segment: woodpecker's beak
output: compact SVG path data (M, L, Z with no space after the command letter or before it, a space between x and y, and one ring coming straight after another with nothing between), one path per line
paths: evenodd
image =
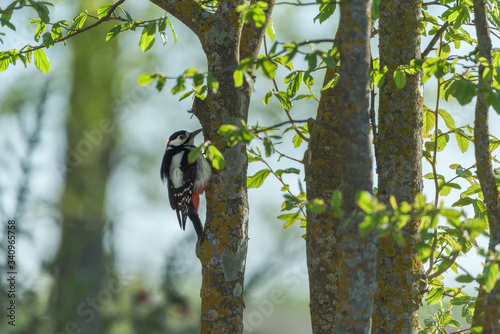
M190 137L193 138L203 130L201 129L197 129L199 130L196 130L192 132L191 131Z

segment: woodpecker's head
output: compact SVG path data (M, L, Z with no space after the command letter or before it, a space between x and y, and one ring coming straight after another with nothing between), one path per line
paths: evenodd
M167 148L172 147L176 147L188 145L193 145L194 147L194 140L197 134L199 134L202 130L203 129L198 129L198 130L191 132L186 131L184 130L173 133L169 138L169 139L167 143Z

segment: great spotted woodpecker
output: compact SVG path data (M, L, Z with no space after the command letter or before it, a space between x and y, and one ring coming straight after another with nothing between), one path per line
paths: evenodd
M203 155L199 154L195 162L190 164L188 160L189 153L195 148L194 143L195 136L203 130L201 129L192 132L184 131L178 131L172 134L168 140L166 149L161 166L160 173L163 183L167 182L170 204L172 209L176 211L179 224L181 229L185 230L187 216L191 220L197 233L199 242L203 241L204 236L202 224L198 215L199 199L199 195L203 193L211 175L211 167Z

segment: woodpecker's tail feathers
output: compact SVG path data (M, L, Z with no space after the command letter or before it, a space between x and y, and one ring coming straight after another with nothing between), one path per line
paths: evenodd
M203 226L198 215L194 210L192 207L189 213L189 217L193 224L195 230L198 236L198 240L200 243L203 242L204 237L204 233Z
M184 215L183 214L181 218L181 214L179 210L176 210L177 217L179 224L179 225L182 230L186 230L185 229L186 224L187 216Z

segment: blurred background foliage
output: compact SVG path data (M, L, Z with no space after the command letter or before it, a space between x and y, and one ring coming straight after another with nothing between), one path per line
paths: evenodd
M205 58L197 38L179 22L172 20L179 39L176 44L171 37L165 46L158 43L146 54L138 46L140 33L127 32L107 43L104 37L112 25L105 25L73 38L64 46L58 45L45 51L52 64L50 74L44 75L34 67L13 67L2 74L0 106L0 189L1 245L3 250L7 219L16 219L17 310L15 328L0 321L0 333L147 333L191 333L199 331L199 310L200 266L194 252L196 239L189 226L186 232L180 231L168 204L167 193L160 180L158 171L168 135L179 129L194 130L200 126L186 111L192 107L190 98L178 103L179 96L172 96L168 90L160 93L152 87L141 87L135 82L141 73L156 72L177 76L190 67L206 71ZM283 230L281 221L277 219L282 196L273 180L265 186L271 195L263 197L257 190L251 192L250 236L246 283L246 329L254 333L310 333L304 239L299 227ZM284 41L311 38L332 38L334 24L312 25L318 8L279 7L274 18L276 33ZM281 108L277 101L265 108L261 100L271 85L270 81L260 81L252 105L251 123L272 124L282 119ZM34 25L26 23L37 14L26 10L15 14L16 33L3 38L4 46L9 48L33 42ZM84 9L95 10L107 2L87 0L72 1L54 1L53 18L71 18ZM145 1L138 3L127 3L127 9L140 19L156 18L164 14L156 7ZM311 103L302 103L295 112L297 117L313 115L317 106ZM299 149L295 153L300 161L303 151ZM264 166L250 167L250 174ZM0 271L4 271L5 263L2 255ZM299 178L290 182L298 189ZM1 299L6 298L6 291L0 291ZM320 82L323 72L315 74ZM308 27L295 24L303 21Z
M1 74L0 99L0 249L5 250L6 224L9 218L17 221L16 260L18 274L16 297L17 309L16 328L0 322L0 333L81 333L156 333L193 333L199 331L201 267L195 255L195 234L189 226L186 232L180 230L168 203L166 190L160 181L159 169L167 138L178 129L193 130L199 128L198 121L185 111L191 108L191 99L180 100L169 92L174 83L167 81L167 89L160 93L152 85L145 87L136 84L140 74L160 72L175 78L188 68L206 71L205 57L197 38L179 22L171 18L178 37L177 44L170 34L166 46L156 43L150 51L143 53L139 47L140 32L126 32L106 44L105 36L111 25L92 30L71 39L66 46L58 45L46 51L53 67L46 76L32 66L25 69L20 66L12 67ZM245 328L248 333L310 333L305 245L299 225L283 230L283 222L277 219L283 197L279 181L269 178L261 189L249 191L250 206L249 241L245 294ZM338 20L337 13L321 25L312 21L318 12L317 6L277 6L274 11L273 22L277 40L285 42L310 39L333 38ZM272 125L283 120L282 108L274 98L266 107L261 102L273 83L259 76L251 104L249 124ZM3 37L4 50L33 42L34 25L26 23L36 14L24 10L15 17L16 33ZM83 9L95 10L109 2L93 0L68 1L58 0L51 12L54 17L72 18ZM148 1L126 3L127 9L139 19L159 18L164 13ZM313 100L295 101L293 117L300 120L315 115L317 106ZM471 105L462 107L450 102L457 124L471 124L473 115ZM289 133L278 149L301 160L305 147L294 148ZM470 257L460 260L473 274L483 270L480 261ZM293 192L298 194L302 180L294 174L286 176ZM460 154L458 148L451 145L442 161L447 162ZM299 164L271 161L276 168L303 167ZM435 100L435 88L430 83L426 87L426 99ZM2 278L0 285L0 305L6 298L6 281ZM248 174L252 175L264 167L260 162L250 164ZM324 71L313 72L316 82L323 82ZM0 272L5 272L5 258L1 252ZM279 69L277 75L278 82L289 74ZM473 153L470 149L463 158L474 162ZM308 66L295 59L295 68ZM436 312L424 306L423 314ZM372 42L375 50L378 43L376 37ZM319 89L317 85L312 87L317 96Z

